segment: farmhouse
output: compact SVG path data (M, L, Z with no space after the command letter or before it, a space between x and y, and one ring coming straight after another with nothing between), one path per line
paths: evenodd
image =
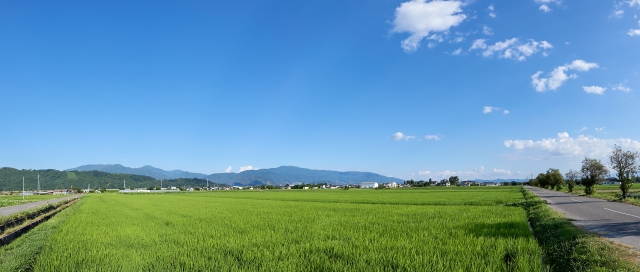
M378 188L379 186L380 185L376 182L361 182L360 187L361 188Z
M620 184L620 182L617 178L613 177L609 177L608 179L607 177L603 183L604 184Z
M385 183L383 186L386 188L397 188L398 186L396 182L391 182L389 183Z
M65 189L67 190L62 189L64 190L53 190L53 195L61 195L70 194L73 192L69 189Z

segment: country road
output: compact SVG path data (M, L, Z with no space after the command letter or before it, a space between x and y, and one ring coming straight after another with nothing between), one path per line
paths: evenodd
M47 204L47 202L51 204L59 202L64 201L70 198L74 198L82 196L83 195L69 195L59 198L51 199L35 202L24 204L11 206L0 208L0 216L6 216L21 212L27 210L28 210Z
M623 244L640 249L640 207L623 203L611 202L604 200L573 195L561 192L554 191L528 186L524 187L548 202L549 207L563 214L575 224L587 230L595 232L602 236L618 243Z

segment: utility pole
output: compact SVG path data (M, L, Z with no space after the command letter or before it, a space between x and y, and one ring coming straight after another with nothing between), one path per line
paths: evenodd
M39 178L39 173L38 175L38 179L37 182L38 180L37 187L37 191L40 192L41 190Z
M25 191L24 184L24 175L23 178L23 184L22 197L24 201L24 189Z
M126 180L122 180L124 181L124 190L128 190L126 188Z

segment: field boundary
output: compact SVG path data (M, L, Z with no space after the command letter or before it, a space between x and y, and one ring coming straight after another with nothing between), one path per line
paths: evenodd
M548 267L548 271L640 271L639 252L610 241L576 226L561 214L550 209L544 200L523 187L522 192L525 199L523 203L534 236L543 251L543 263Z
M0 240L0 246L4 246L7 245L16 239L41 223L45 222L59 212L72 205L77 202L77 199L73 199L63 203L63 204L56 206L51 205L46 207L45 208L7 222L0 227L1 231ZM8 229L12 230L7 233L3 233ZM20 225L16 228L19 223Z

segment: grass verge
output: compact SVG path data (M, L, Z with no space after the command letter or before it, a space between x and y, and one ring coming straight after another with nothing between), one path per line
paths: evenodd
M566 186L562 188L562 192L568 193L576 195L589 197L601 199L613 202L618 202L625 203L637 206L640 206L640 192L637 187L630 190L629 197L625 199L622 199L622 195L618 185L596 185L596 192L592 195L585 195L583 186L575 186L573 192L568 192L568 188Z
M42 251L49 237L57 231L62 224L79 205L81 203L77 203L59 212L56 216L41 224L8 245L0 248L0 271L33 271L33 266L37 258ZM78 201L84 201L82 199Z
M524 204L531 227L535 237L543 251L543 263L548 266L548 271L640 271L639 253L629 248L612 242L582 229L574 225L561 214L550 209L543 200L523 187L522 191L525 199Z

